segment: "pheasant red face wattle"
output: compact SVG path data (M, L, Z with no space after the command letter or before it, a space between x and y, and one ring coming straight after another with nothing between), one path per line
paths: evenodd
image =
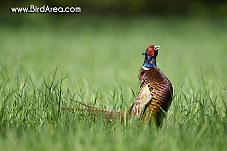
M154 49L154 45L150 45L146 50L146 53L150 55L150 56L154 56L155 54Z

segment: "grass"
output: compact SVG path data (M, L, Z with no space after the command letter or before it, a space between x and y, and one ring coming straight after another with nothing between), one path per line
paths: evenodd
M54 20L44 17L29 17L16 26L6 22L0 25L0 84L0 146L6 150L114 150L224 150L227 139L227 88L226 84L227 80L226 43L227 36L226 21L218 20L214 21L206 19L185 19L169 18L165 19L145 17L139 18L94 18L87 16L71 18L59 18ZM133 123L128 126L92 118L88 115L75 112L59 110L59 106L64 107L78 106L77 101L97 106L123 110L127 109L134 100L133 91L137 92L140 83L137 78L138 70L143 62L143 58L141 54L149 44L157 44L161 46L158 58L158 66L173 83L175 98L162 128L158 130L149 125L140 125Z

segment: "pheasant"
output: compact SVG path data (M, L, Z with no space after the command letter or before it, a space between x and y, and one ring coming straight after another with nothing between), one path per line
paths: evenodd
M145 57L144 62L142 66L139 71L140 88L134 102L125 115L122 111L117 111L109 109L102 109L91 106L85 104L81 104L86 108L80 109L82 108L63 108L69 110L74 110L87 111L95 115L99 113L103 114L107 119L116 120L114 119L119 118L123 123L125 119L127 123L132 117L139 118L146 122L150 122L153 119L158 127L162 126L162 121L171 104L173 91L172 85L168 78L160 71L156 64L156 58L158 54L159 46L150 45L143 54Z
M133 104L129 110L129 115L131 116L140 117L142 114L142 119L145 121L151 121L152 118L156 118L155 119L157 126L161 126L163 118L165 114L168 110L171 104L173 91L172 85L168 78L163 74L157 66L156 63L156 58L158 54L158 51L160 46L156 46L152 45L147 48L145 53L143 53L145 56L144 62L142 66L139 71L139 75L138 77L141 83L139 91L137 96Z

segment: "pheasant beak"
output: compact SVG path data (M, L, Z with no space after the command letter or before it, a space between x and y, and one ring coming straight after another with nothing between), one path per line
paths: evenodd
M154 46L154 50L156 51L159 50L160 46L159 45L155 45L157 46Z

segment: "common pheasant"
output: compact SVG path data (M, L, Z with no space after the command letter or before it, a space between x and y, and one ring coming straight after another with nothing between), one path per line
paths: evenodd
M134 102L129 111L129 115L138 117L142 116L143 120L146 121L151 121L152 118L155 118L156 124L159 126L161 126L163 118L165 114L168 110L171 104L172 100L173 89L171 83L168 79L160 70L157 66L156 63L156 58L158 54L158 51L160 46L156 46L152 45L146 49L144 62L140 70L139 71L139 75L138 77L141 83L139 91L137 96Z
M140 88L134 102L125 115L123 112L109 109L102 109L91 106L85 104L81 104L86 108L80 109L82 108L63 108L69 110L74 110L87 111L95 115L99 113L103 114L107 119L116 120L114 119L119 118L123 123L125 119L127 123L131 118L139 118L144 121L149 122L152 120L154 120L159 128L162 124L162 121L171 104L172 100L173 89L171 83L165 75L159 69L156 64L156 58L158 54L159 46L150 45L143 54L145 57L144 62L142 66L139 71L139 75L138 77L140 81Z

